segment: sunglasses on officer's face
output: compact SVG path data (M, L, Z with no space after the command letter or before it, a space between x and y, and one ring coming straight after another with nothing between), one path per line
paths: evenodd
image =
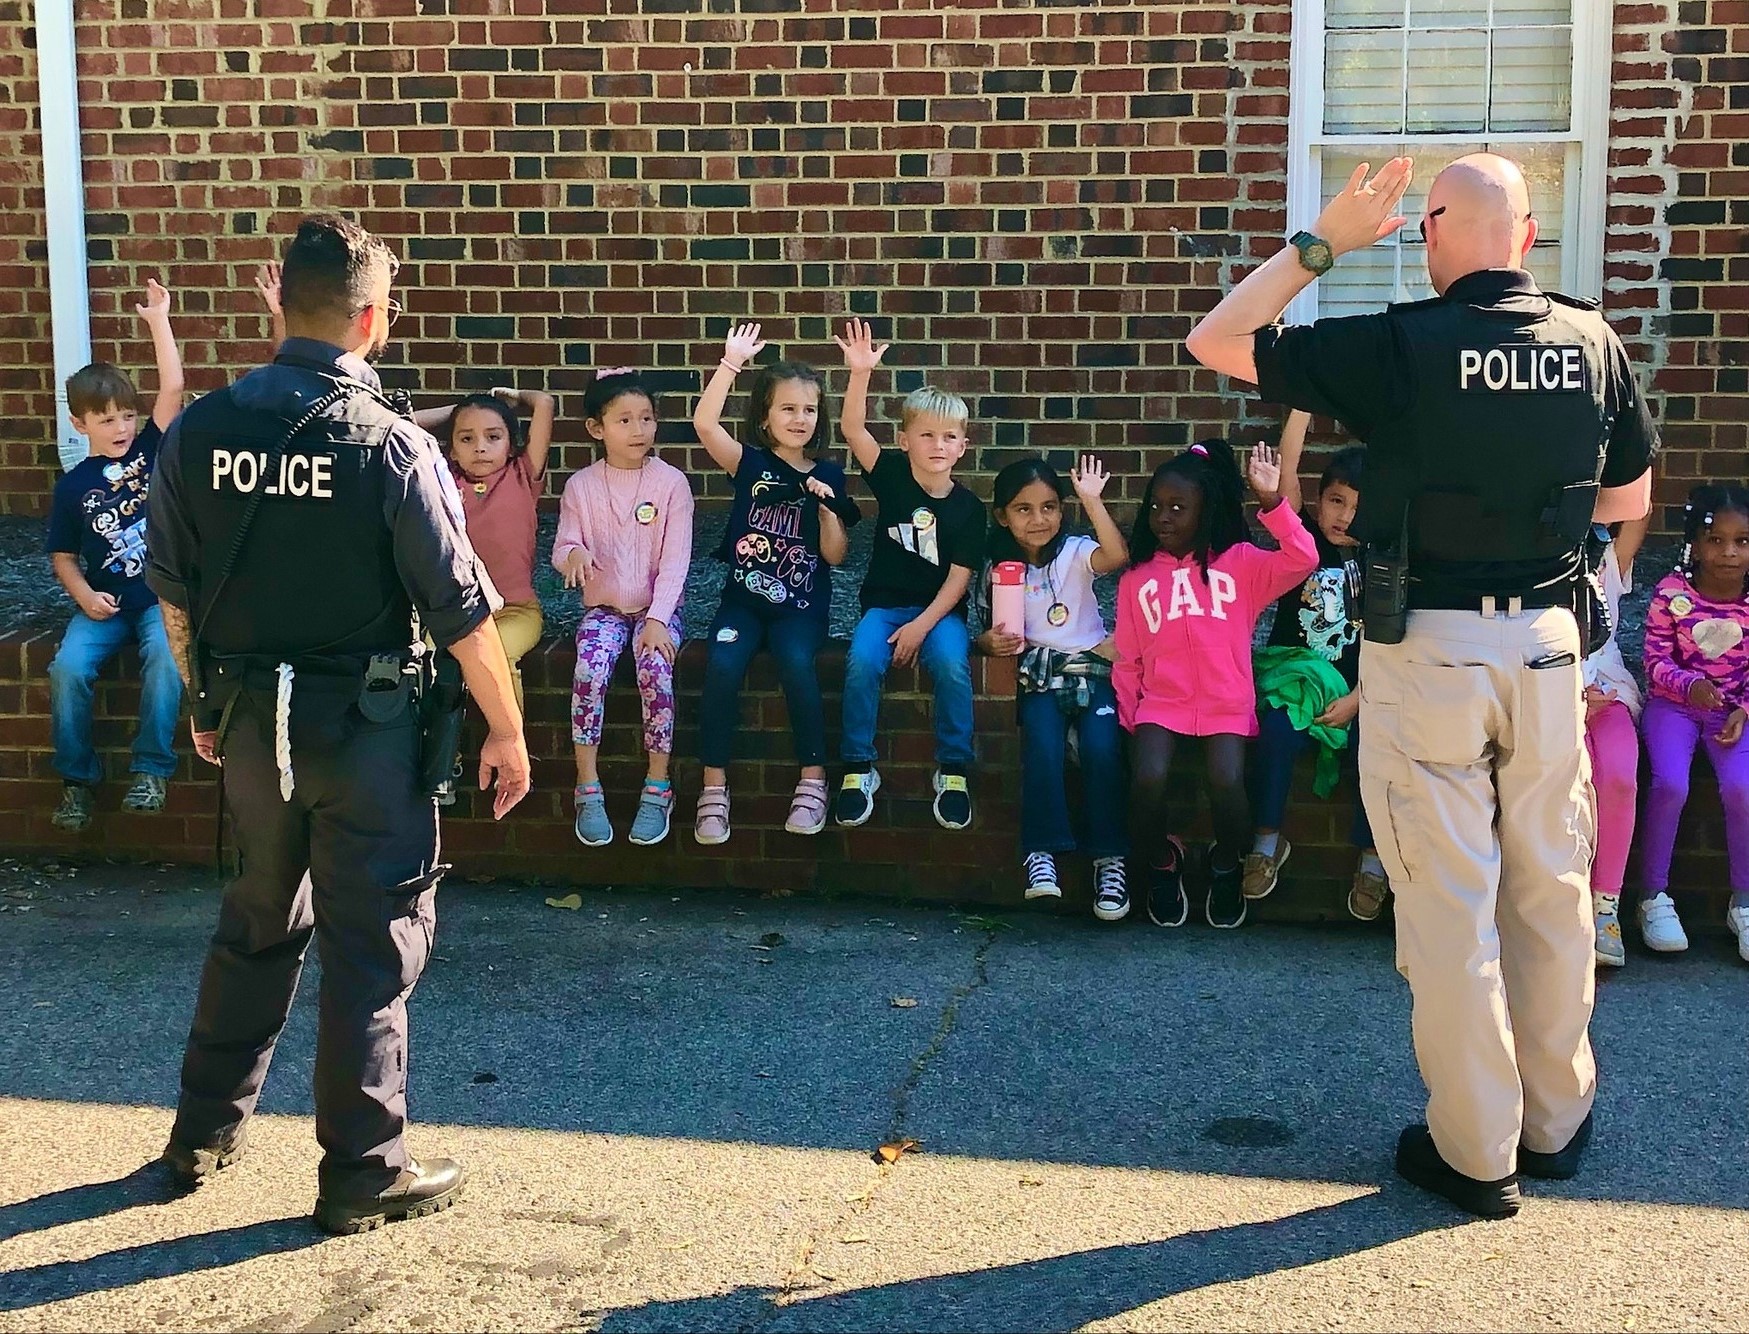
M391 327L403 312L403 308L398 301L391 297L385 302L385 313L387 322ZM368 302L354 309L353 314L361 313L375 305L375 302Z
M1442 206L1429 212L1419 224L1419 232L1422 242L1426 243L1428 235L1427 230L1427 222L1446 212L1447 206ZM1524 215L1523 221L1528 222L1533 218L1534 214L1528 213Z

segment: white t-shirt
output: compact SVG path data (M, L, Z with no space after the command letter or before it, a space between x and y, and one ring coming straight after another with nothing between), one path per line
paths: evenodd
M1583 661L1582 670L1584 684L1614 691L1637 722L1643 705L1639 684L1626 665L1615 635L1613 634L1604 646ZM1613 543L1606 553L1601 571L1601 583L1615 625L1619 626L1620 601L1631 587L1631 582L1622 575Z
M1024 627L1027 646L1039 645L1068 654L1092 650L1108 636L1093 586L1094 576L1090 561L1099 544L1085 535L1067 537L1049 566L1026 566ZM1060 607L1056 618L1061 624L1052 624L1051 609L1054 605Z

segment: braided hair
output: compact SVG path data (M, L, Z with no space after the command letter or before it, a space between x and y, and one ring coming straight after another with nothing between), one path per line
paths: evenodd
M1201 497L1201 508L1192 551L1207 583L1208 563L1249 536L1243 509L1244 483L1233 449L1225 439L1211 438L1194 445L1155 469L1137 512L1130 543L1132 565L1142 564L1156 555L1160 545L1150 522L1154 491L1167 478L1179 478L1196 487Z
M1695 572L1693 557L1694 544L1704 531L1712 526L1716 516L1722 512L1734 512L1749 520L1749 488L1739 483L1703 483L1692 490L1684 506L1683 545L1675 571L1692 584Z

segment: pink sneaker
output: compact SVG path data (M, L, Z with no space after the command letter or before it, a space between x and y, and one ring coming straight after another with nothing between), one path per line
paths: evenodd
M825 779L803 778L798 781L785 827L788 832L801 835L815 835L824 828L827 817L827 785Z
M729 839L731 831L729 816L730 812L730 801L727 786L706 786L701 790L696 811L694 832L696 843L707 846L721 845Z

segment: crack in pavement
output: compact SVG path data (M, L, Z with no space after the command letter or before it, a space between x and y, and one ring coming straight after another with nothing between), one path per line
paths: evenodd
M903 1138L913 1095L955 1031L962 1003L989 984L987 959L1005 923L984 927L984 938L973 953L970 979L950 991L930 1041L911 1061L905 1078L893 1092L893 1114L881 1144L895 1143ZM845 1198L847 1206L827 1224L810 1232L776 1291L764 1297L765 1317L746 1328L745 1334L762 1334L810 1274L830 1281L836 1275L822 1274L812 1263L816 1249L827 1233L839 1231L858 1215L867 1213L901 1159L880 1162L871 1181L859 1194Z

